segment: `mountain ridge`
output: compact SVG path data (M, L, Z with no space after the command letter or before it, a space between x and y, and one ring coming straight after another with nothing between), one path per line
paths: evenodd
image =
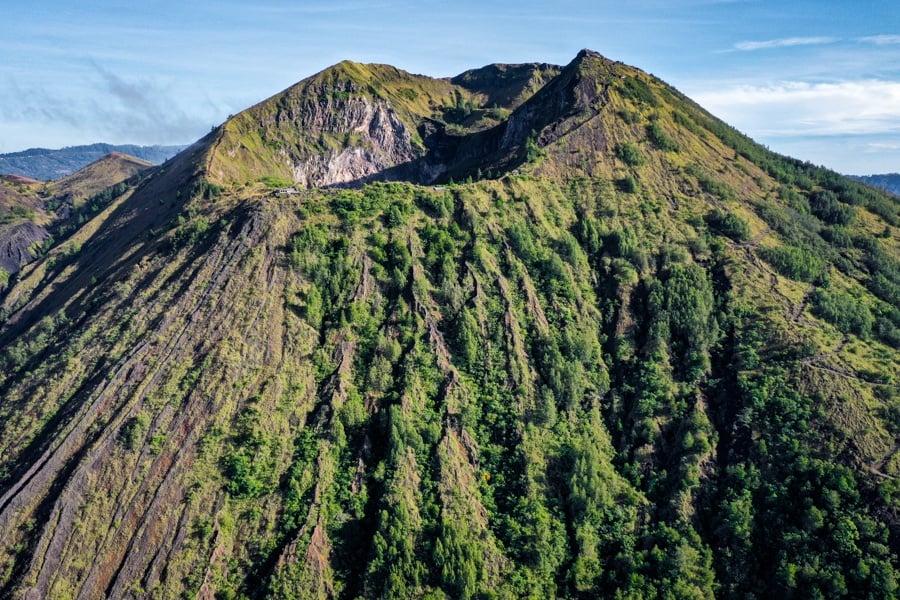
M501 170L522 161L523 149L533 126L542 129L547 125L534 119L554 120L567 102L585 102L585 98L552 97L557 106L535 106L535 99L547 94L547 86L567 87L570 77L584 76L588 63L600 63L607 60L591 51L583 51L565 68L545 64L519 65L492 65L481 70L482 76L471 70L454 78L436 79L412 74L384 65L365 65L345 61L315 75L258 104L222 127L217 143L226 145L211 155L209 168L215 183L230 184L226 157L240 156L239 163L258 162L264 170L283 163L277 173L258 173L292 180L302 186L357 185L378 179L411 181L426 184L474 174L476 169ZM501 96L490 96L477 88L485 69L525 71L525 75L482 81L503 82L505 105L496 104ZM266 128L286 119L307 136L294 139L260 139ZM327 121L328 115L346 115L345 122ZM554 75L545 81L534 74L540 70ZM330 98L324 106L318 106L310 99ZM306 99L307 105L290 104L297 97ZM534 90L537 80L545 84ZM600 76L594 72L585 78ZM453 82L465 82L468 88Z
M44 181L56 180L69 175L108 154L112 152L119 152L159 164L187 147L182 145L170 146L159 145L143 146L129 144L117 145L101 143L87 145L71 146L58 149L34 148L0 155L0 173L21 175Z
M889 192L895 195L900 195L900 173L888 173L884 174L879 174L855 176L849 176L853 179L860 181Z

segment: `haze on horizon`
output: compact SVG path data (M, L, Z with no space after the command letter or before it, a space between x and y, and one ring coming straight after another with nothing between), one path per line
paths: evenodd
M769 0L638 0L623 7L610 1L564 0L550 8L532 0L518 3L514 9L497 2L414 3L388 0L346 0L335 2L259 2L251 6L234 0L158 1L137 5L110 0L75 6L58 0L32 4L13 0L0 41L0 152L93 143L180 144L192 142L229 116L340 60L387 63L412 72L445 77L493 62L568 62L584 47L653 73L684 92L719 117L774 150L846 173L861 174L900 171L900 16L890 1L799 0L789 6Z

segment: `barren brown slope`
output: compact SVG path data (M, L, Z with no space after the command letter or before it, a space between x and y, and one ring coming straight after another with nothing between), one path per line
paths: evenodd
M45 228L52 220L44 209L45 200L41 193L44 189L44 183L18 176L1 176L0 181L0 288L6 288L9 276L17 272L21 266L33 260L38 250L50 235Z
M43 186L42 182L18 176L5 175L0 177L0 212L9 213L14 206L21 209L40 210L42 202L38 193Z

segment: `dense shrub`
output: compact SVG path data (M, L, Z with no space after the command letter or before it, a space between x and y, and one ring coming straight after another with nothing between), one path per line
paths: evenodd
M718 332L713 316L715 307L712 286L706 273L701 266L690 264L674 264L664 275L663 284L662 305L654 308L655 318L665 318L673 353L681 364L683 377L688 381L693 381L699 378L709 367L708 351Z
M444 218L449 217L453 211L453 198L449 193L437 191L435 192L420 190L416 191L414 198L417 205L439 217Z
M639 149L634 145L624 141L616 146L616 156L628 166L639 166L644 162Z
M829 190L822 190L814 193L810 199L810 206L813 214L821 220L829 224L846 226L852 223L855 216L854 209L850 206L845 205L840 203L834 193Z
M707 224L711 230L739 242L748 240L750 236L750 228L746 221L732 213L726 213L717 209L715 209L707 214L705 218Z
M735 198L735 194L732 188L727 184L717 179L698 165L692 164L685 169L687 173L696 177L701 189L707 193L718 197L723 200L731 200Z
M900 329L891 319L881 316L876 319L874 330L875 335L885 343L896 349L900 349Z
M647 135L651 142L658 148L664 151L677 152L679 149L677 142L668 135L656 121L652 121L647 127Z
M821 232L823 238L834 246L840 248L849 248L853 247L853 238L852 233L846 228L841 226L825 227Z
M874 317L867 306L849 294L825 289L818 289L812 294L811 303L813 313L836 327L843 333L852 333L864 338L871 334L874 322Z
M619 89L620 93L625 97L640 103L644 103L653 106L657 106L659 102L648 84L641 79L634 77L629 77L624 80L622 85Z
M629 175L616 181L616 186L619 191L630 194L636 193L638 190L638 186L636 181L634 177Z
M759 250L760 256L775 268L780 274L793 279L806 282L812 282L819 278L824 272L826 267L825 261L817 256L803 249L790 246L781 246L772 248L763 248Z

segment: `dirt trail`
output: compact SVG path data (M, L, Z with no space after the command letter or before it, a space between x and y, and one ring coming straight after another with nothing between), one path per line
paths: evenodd
M880 460L872 464L866 466L867 470L877 476L886 479L897 479L899 478L883 472L884 468L890 460L900 449L900 444L895 444L889 452Z

